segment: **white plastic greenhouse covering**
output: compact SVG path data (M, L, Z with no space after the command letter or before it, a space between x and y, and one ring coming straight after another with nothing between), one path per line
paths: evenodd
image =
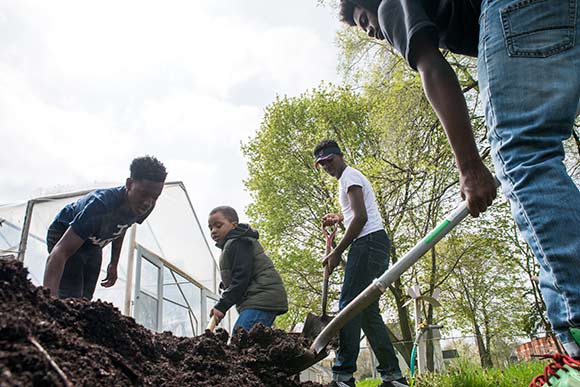
M179 336L190 336L202 333L207 325L209 311L218 298L217 293L219 274L217 265L184 186L181 182L167 182L153 212L141 225L135 224L126 234L118 266L118 280L112 288L103 288L99 282L105 278L107 265L110 259L110 243L103 251L103 263L94 298L111 302L125 314L132 316L140 323L155 331L170 331ZM76 200L92 190L37 198L24 203L0 206L0 256L12 254L22 260L30 273L30 278L35 285L41 285L47 256L46 232L56 214L67 204ZM233 308L220 325L230 331L237 316Z

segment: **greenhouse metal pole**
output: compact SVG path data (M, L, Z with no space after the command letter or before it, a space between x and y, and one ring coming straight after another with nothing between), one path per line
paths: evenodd
M30 227L31 219L32 215L32 211L35 201L30 199L27 204L24 221L22 228L21 237L18 250L18 255L17 257L18 261L23 262L25 253L27 246L28 235Z
M128 257L127 270L127 274L125 294L124 307L124 314L127 316L131 316L131 297L133 284L134 270L135 253L136 247L135 240L136 242L136 223L131 226L129 241Z

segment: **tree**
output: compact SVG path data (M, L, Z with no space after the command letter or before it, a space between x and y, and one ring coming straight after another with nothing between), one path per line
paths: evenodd
M320 139L331 137L336 139L344 149L348 163L361 170L369 179L375 190L380 211L392 240L391 261L396 262L403 251L409 249L435 225L444 207L449 207L450 198L457 194L452 189L456 184L451 152L437 121L424 98L417 77L408 78L400 68L394 68L389 83L367 88L361 93L355 93L351 88L326 85L295 98L279 98L268 107L260 131L242 148L248 160L249 178L246 183L254 200L249 209L249 215L263 233L264 239L289 288L291 312L282 320L286 327L294 327L308 311L318 309L321 270L317 260L324 250L319 230L321 215L338 210L336 183L314 168L311 150ZM401 343L398 348L405 358L409 358L412 339L412 323L407 310L403 305L407 299L405 291L420 270L401 278L390 287L392 304L397 312ZM436 253L433 249L431 262L425 272L436 272ZM336 274L333 278L335 295L340 281ZM430 285L429 293L435 289Z
M312 151L316 143L322 139L331 137L337 139L343 146L346 158L356 165L372 157L367 151L376 147L376 136L370 126L367 102L347 87L322 86L297 98L279 98L267 108L262 124L255 137L243 146L243 151L248 160L249 179L245 182L252 196L253 201L248 210L248 214L262 232L265 246L271 251L273 260L281 269L289 294L291 312L280 321L283 326L292 328L303 319L306 312L320 310L319 300L322 276L322 269L319 261L324 255L324 243L320 228L320 219L325 213L337 211L336 183L315 168ZM336 295L339 274L335 274L332 279L332 296Z
M526 313L529 302L526 295L525 281L522 281L522 273L518 268L518 258L512 255L506 242L489 234L483 233L479 230L468 230L464 228L454 238L449 240L446 246L448 256L447 263L453 265L449 269L449 278L442 285L445 307L448 313L447 320L457 329L465 333L472 333L475 338L479 353L481 365L485 367L492 367L491 346L495 337L517 336L521 331L522 316Z

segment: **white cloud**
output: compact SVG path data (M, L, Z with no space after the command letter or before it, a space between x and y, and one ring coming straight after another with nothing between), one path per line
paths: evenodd
M202 219L214 205L230 204L241 210L250 202L242 183L247 173L239 145L258 129L264 108L277 95L296 95L336 77L336 50L333 41L338 22L332 12L315 6L315 1L273 2L268 0L192 1L84 1L0 0L0 132L2 147L0 154L0 203L22 199L57 186L74 187L102 182L123 182L131 159L142 154L154 154L167 164L171 180L183 180Z

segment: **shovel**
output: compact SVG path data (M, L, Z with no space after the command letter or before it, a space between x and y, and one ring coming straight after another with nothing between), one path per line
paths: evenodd
M323 359L328 355L326 348L331 339L354 317L379 298L393 282L397 279L468 215L469 211L466 203L462 202L457 208L448 214L445 219L389 269L376 279L325 326L321 333L315 339L309 350L289 361L288 368L288 374L294 374L306 369ZM499 186L497 179L495 184Z
M213 333L218 323L218 321L216 317L214 316L212 316L206 328L206 330L212 331Z
M320 316L310 313L307 315L302 332L303 336L312 339L319 335L324 328L334 317L327 315L327 307L328 289L330 272L327 264L324 267L324 272L322 292L322 315ZM326 240L326 245L325 256L331 252L332 248L332 243L337 231L337 225L335 224L331 232L327 231L326 227L322 226L322 230Z

